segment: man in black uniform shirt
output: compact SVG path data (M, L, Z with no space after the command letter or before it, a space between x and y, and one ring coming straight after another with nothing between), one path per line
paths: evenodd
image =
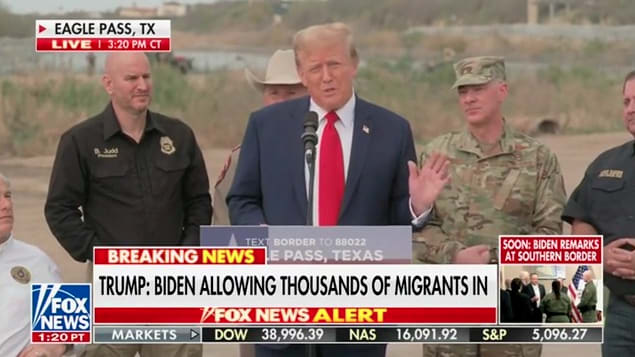
M571 196L563 214L563 219L572 224L572 234L604 234L604 283L611 291L608 305L603 348L603 356L623 356L632 355L635 350L635 327L632 323L635 318L635 256L633 249L635 245L635 183L635 141L630 141L625 144L611 149L603 153L590 164L582 181ZM623 87L623 120L628 131L635 136L635 70L626 76Z
M51 231L73 258L79 261L92 260L92 247L102 245L199 245L199 226L210 224L212 212L208 178L202 155L192 131L185 123L148 110L151 100L152 82L148 60L143 53L118 53L107 56L102 82L111 100L103 112L76 125L62 135L55 158L45 209L45 215ZM143 356L159 355L163 356L200 355L200 345L176 345L159 347L130 345L123 345L117 350L91 351L97 356L133 356L137 351ZM199 350L192 354L191 348Z

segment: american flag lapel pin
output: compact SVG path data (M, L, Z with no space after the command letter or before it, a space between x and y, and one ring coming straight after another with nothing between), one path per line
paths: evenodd
M370 130L368 126L367 125L363 125L362 129L365 134L369 134L370 132Z

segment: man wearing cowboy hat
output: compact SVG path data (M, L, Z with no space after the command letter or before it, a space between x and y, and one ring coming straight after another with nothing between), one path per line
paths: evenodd
M245 76L249 84L255 89L262 93L264 106L270 105L307 95L307 91L297 73L294 52L290 50L277 50L269 59L264 79L260 78L249 69L245 68ZM214 205L213 222L216 225L230 225L227 205L225 201L226 196L231 186L235 172L240 152L240 145L232 150L216 183L213 201Z
M62 281L56 265L43 251L36 247L13 238L12 233L14 220L13 215L12 196L9 180L0 173L0 287L0 309L3 315L0 324L0 356L39 357L54 357L61 356L67 347L62 344L36 344L30 343L30 303L31 283L53 283Z
M248 82L252 87L263 93L263 102L264 106L270 105L306 95L307 91L303 85L297 73L294 54L293 50L290 49L286 50L277 50L269 59L264 79L260 78L248 68L245 69L245 75Z

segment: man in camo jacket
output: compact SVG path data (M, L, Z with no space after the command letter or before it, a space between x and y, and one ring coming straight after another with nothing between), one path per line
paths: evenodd
M531 138L512 129L505 121L501 112L501 106L508 93L503 57L488 57L465 58L454 65L457 80L453 87L458 89L459 103L464 114L467 126L463 131L446 134L435 139L425 146L420 163L430 154L436 152L447 156L450 161L451 181L436 199L432 216L423 231L414 235L413 242L413 259L415 263L438 264L478 264L497 263L498 234L562 234L561 216L566 198L562 174L556 157L546 146ZM437 356L441 357L478 356L535 357L541 354L541 345L428 345L424 347L424 357Z

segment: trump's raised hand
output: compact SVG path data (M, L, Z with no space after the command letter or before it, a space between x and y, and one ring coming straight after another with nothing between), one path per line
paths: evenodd
M413 161L408 161L409 171L409 191L413 210L416 215L421 214L430 208L446 184L450 181L450 177L448 169L450 162L446 156L438 153L432 153L419 170Z

